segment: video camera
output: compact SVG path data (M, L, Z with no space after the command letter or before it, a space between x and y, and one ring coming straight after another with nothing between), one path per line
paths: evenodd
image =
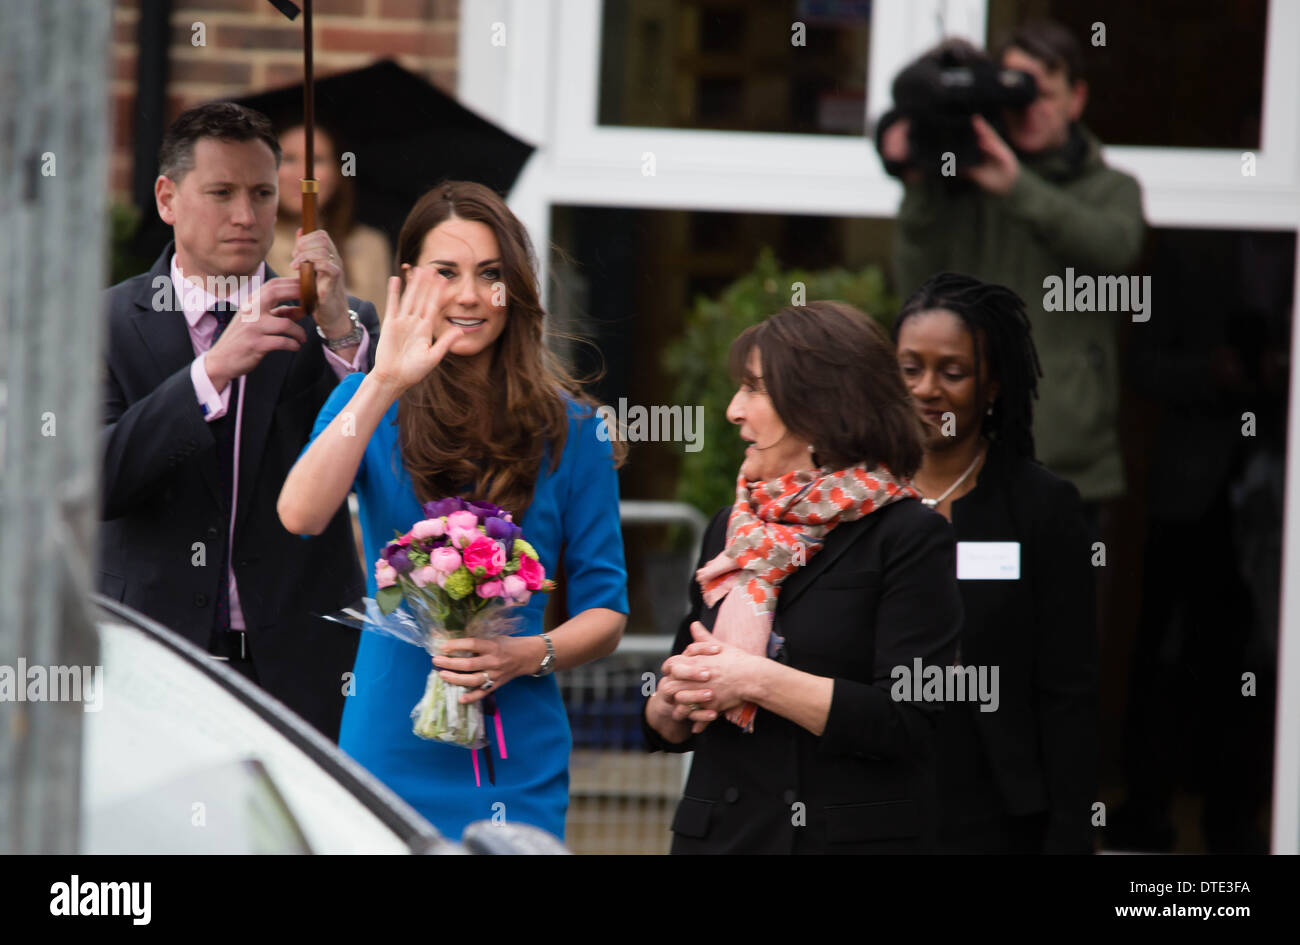
M882 158L887 172L897 177L910 168L917 168L928 176L945 177L980 164L984 158L978 146L971 121L972 115L980 114L1006 139L1002 110L1023 108L1038 98L1036 79L1025 71L1003 68L983 51L963 40L949 40L918 58L895 77L892 88L895 106L878 121L876 144L879 151L885 131L900 118L909 120L907 161L897 162ZM953 160L944 162L947 153L953 154Z

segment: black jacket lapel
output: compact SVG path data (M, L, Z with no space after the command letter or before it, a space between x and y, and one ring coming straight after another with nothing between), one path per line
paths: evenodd
M131 319L145 349L149 351L157 370L155 388L168 378L191 363L195 358L193 345L180 301L172 283L170 265L175 245L169 242L156 262L138 288L133 301L137 309ZM202 476L214 499L220 502L220 489L215 452L207 449L195 457Z
M277 350L266 355L252 372L244 377L244 406L240 439L240 462L239 503L236 513L235 528L238 535L252 502L252 497L259 473L272 420L287 375L296 353ZM300 323L308 334L308 342L303 351L312 345L315 328L311 319L305 317ZM278 277L267 264L264 282ZM236 406L232 399L231 410Z
M157 380L159 384L178 370L194 360L194 352L183 310L171 281L170 264L173 248L170 242L138 288L133 300L137 310L133 316L133 322L145 347L153 357L158 370Z
M800 568L783 583L778 598L778 612L789 608L809 586L815 582L818 576L828 568L857 542L868 533L878 520L878 511L869 514L864 518L837 526L831 530L821 551L813 555L804 566Z
M283 385L295 353L284 351L268 353L254 371L245 377L244 406L240 439L240 470L239 505L236 514L236 530L237 534L248 512L265 452L270 427Z

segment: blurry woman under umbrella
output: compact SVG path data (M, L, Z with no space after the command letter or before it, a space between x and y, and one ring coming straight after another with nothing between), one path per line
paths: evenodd
M342 173L340 153L332 134L318 123L314 130L315 172L318 183L318 227L330 233L342 257L345 283L351 295L372 302L382 310L392 266L392 250L388 238L380 231L355 220L355 179ZM297 124L278 133L283 156L278 175L279 202L274 242L267 258L268 265L280 275L293 275L293 249L302 211L301 178L305 171L305 136L303 127Z
M997 706L992 712L969 702L949 704L939 720L940 844L948 852L1091 853L1090 818L1095 795L1097 667L1091 546L1077 489L1035 463L1031 425L1039 368L1023 303L1009 288L946 272L932 278L906 301L893 327L901 373L928 431L924 458L913 482L952 524L957 541L957 571L965 612L958 662L966 667L998 668Z
M726 413L749 445L737 481L736 504L717 513L705 536L688 615L643 716L651 750L695 751L688 782L673 823L673 853L797 853L923 851L933 843L936 822L931 704L894 698L897 671L950 663L961 618L950 529L944 519L923 507L907 480L921 460L921 434L884 333L862 313L842 303L818 302L782 311L741 334L731 348L731 371L740 386Z
M342 259L345 285L353 296L374 303L382 323L388 279L392 268L392 251L388 238L380 231L357 221L354 216L356 193L354 177L341 173L340 155L335 136L318 121L314 129L314 172L318 181L317 225L331 235ZM305 172L305 128L300 124L280 130L277 135L283 153L278 172L278 205L273 244L266 258L267 265L281 276L295 273L293 250L301 223L302 199L300 180ZM354 538L361 560L365 560L364 540L358 520L353 516Z

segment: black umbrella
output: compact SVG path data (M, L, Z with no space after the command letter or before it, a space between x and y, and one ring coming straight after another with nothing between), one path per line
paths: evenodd
M360 69L315 80L315 121L338 136L337 148L354 153L358 219L385 230L394 242L405 216L418 198L443 179L470 180L484 184L506 197L534 148L475 113L422 78L388 59ZM277 128L290 127L303 121L303 88L300 84L237 99L238 103L266 114Z

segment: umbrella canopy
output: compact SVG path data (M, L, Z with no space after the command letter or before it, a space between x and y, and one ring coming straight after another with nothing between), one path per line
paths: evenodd
M315 81L315 110L317 123L335 134L339 149L355 154L356 218L386 231L394 242L407 213L418 198L443 179L476 180L506 197L534 148L469 109L421 77L388 59L361 69L333 75ZM266 115L279 130L302 122L303 88L300 84L233 100Z

